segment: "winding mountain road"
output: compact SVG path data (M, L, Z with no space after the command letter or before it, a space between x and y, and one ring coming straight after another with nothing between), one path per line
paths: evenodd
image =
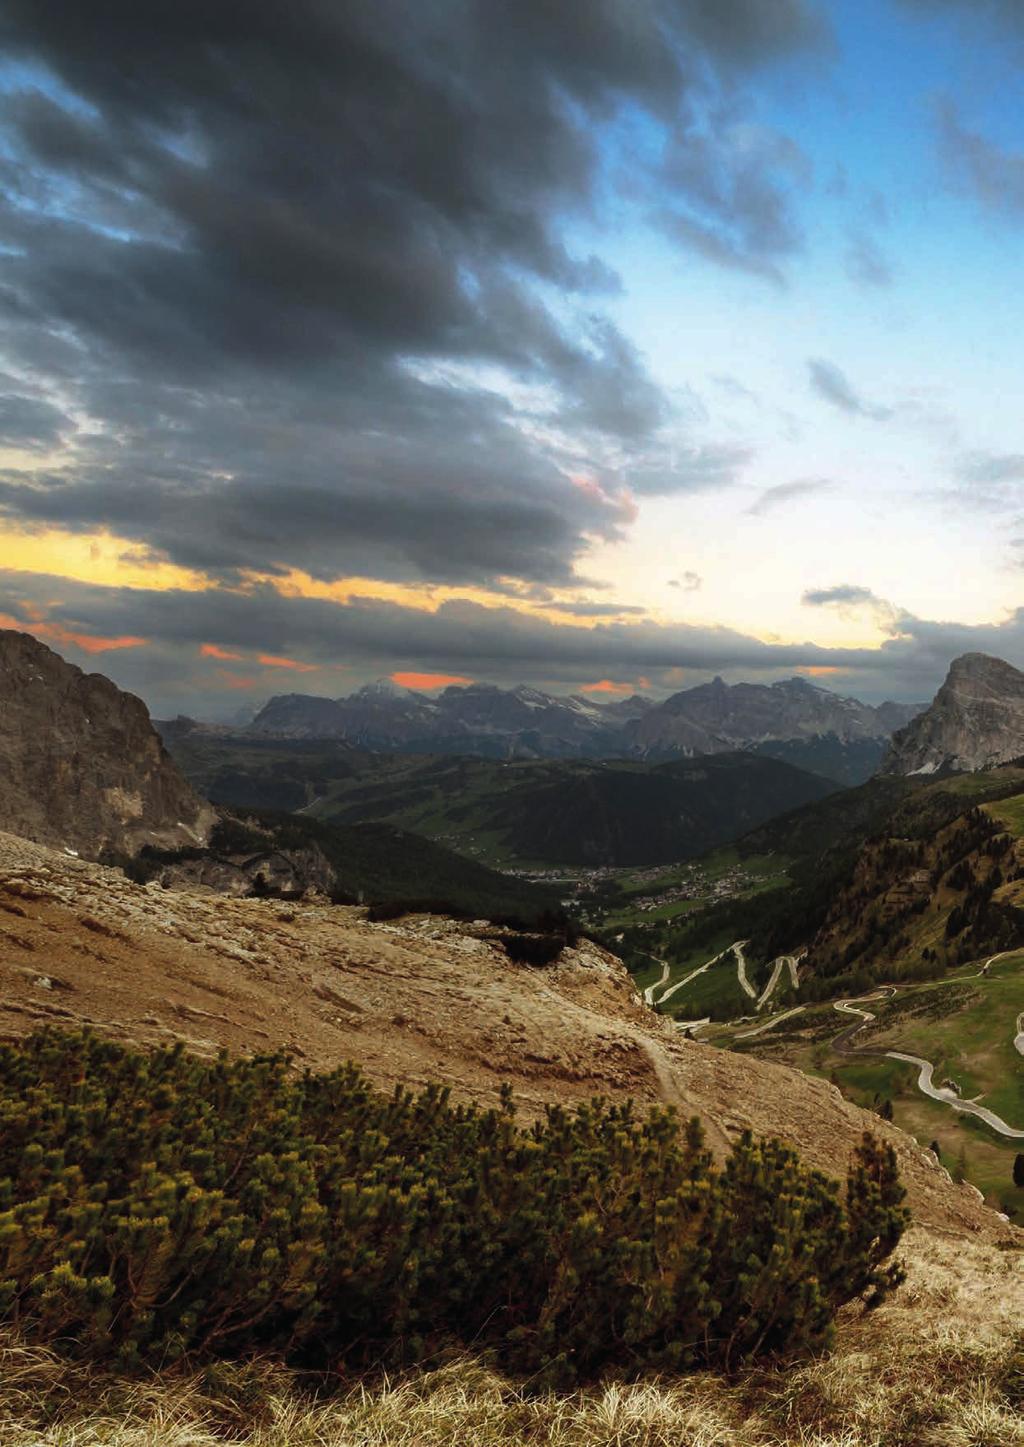
M647 1004L653 1006L655 992L667 984L670 976L670 964L653 956L647 956L662 965L662 974L656 982L646 987L643 992L644 999Z
M693 979L702 974L731 953L735 955L737 963L737 973L740 984L751 998L756 998L756 993L750 985L745 973L745 962L743 956L743 947L750 941L740 940L731 944L714 957L695 969L671 986L663 991L659 998L655 998L655 992L665 984L668 978L669 967L666 962L657 961L663 965L663 975L654 985L646 987L643 993L645 1001L651 1006L664 1004Z
M732 947L736 957L738 982L746 994L752 999L757 1000L757 992L749 981L746 972L746 963L743 951L745 945L749 944L749 940L743 940L735 943Z
M733 1037L737 1040L753 1038L761 1035L772 1029L793 1016L804 1011L806 1007L802 1005L798 1005L770 1019L753 1029L738 1033Z
M860 1017L860 1021L841 1032L832 1043L832 1047L837 1053L849 1056L884 1057L916 1065L919 1071L917 1085L922 1094L948 1106L959 1113L971 1115L982 1120L1003 1137L1009 1139L1024 1139L1024 1129L1013 1128L993 1112L973 1101L963 1100L952 1090L934 1085L934 1065L920 1057L897 1051L875 1051L854 1048L850 1042L868 1023L876 1018L874 1013L863 1009L849 1001L838 1001L833 1006L839 1012ZM896 992L896 987L889 986L886 993L876 993L862 998L862 1003L892 997ZM1017 1026L1020 1031L1022 1017L1018 1017ZM1014 1043L1021 1049L1017 1043L1022 1037L1020 1033Z
M769 1000L773 994L784 969L788 966L791 982L794 989L798 988L799 982L798 964L804 952L794 955L780 955L773 963L772 973L764 990L758 999L756 1008L759 1012Z

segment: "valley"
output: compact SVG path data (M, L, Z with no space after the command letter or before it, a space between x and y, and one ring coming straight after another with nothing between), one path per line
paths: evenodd
M1019 402L1024 155L1024 0L456 0L226 4L2 0L0 270L0 1447L1024 1447L1024 439Z
M626 759L505 759L370 752L348 740L230 737L186 727L167 735L171 749L196 786L225 803L289 802L302 818L335 829L395 827L498 872L495 878L546 891L547 903L624 960L645 1003L681 1033L719 1048L787 1064L830 1081L863 1108L886 1111L1006 1214L1024 1215L1024 1195L1012 1176L1024 1116L1020 1053L1012 1046L1024 1008L1020 987L1024 955L1014 955L1024 903L1024 768L1011 763L968 773L899 770L899 737L883 773L850 789L827 783L763 752L780 744L655 763ZM741 692L714 687L669 701L675 739L691 741L702 710L735 711ZM937 706L943 729L987 666L972 659L954 669ZM908 724L916 739L932 737L937 726L927 712ZM633 732L656 738L658 713L649 709ZM381 693L373 706L386 714L394 700ZM784 696L753 692L758 707Z
M1024 1139L1024 1071L1015 1041L1018 1017L1024 1006L1024 951L1013 951L934 981L880 989L862 997L773 1012L755 1034L737 1023L706 1029L701 1036L720 1045L786 1063L836 1083L848 1098L870 1109L882 1109L924 1144L939 1146L940 1160L957 1176L967 1180L1014 1217L1024 1214L1024 1190L1014 1181L1014 1161Z
M1017 948L1024 771L1013 766L956 778L881 778L850 790L753 749L671 760L510 759L372 752L342 740L261 739L182 721L166 728L167 754L134 703L81 676L36 642L0 633L0 665L16 676L37 657L63 700L66 738L88 738L94 695L137 733L99 733L83 809L35 823L39 776L22 763L0 780L0 813L40 839L0 831L0 1135L15 1212L7 1212L6 1261L13 1282L18 1350L57 1351L77 1331L87 1374L104 1370L112 1347L157 1363L160 1390L174 1392L164 1361L184 1340L213 1374L226 1369L220 1323L235 1314L234 1353L256 1350L278 1383L334 1332L344 1370L360 1370L368 1326L406 1367L403 1327L412 1309L441 1350L491 1350L501 1371L539 1370L564 1387L621 1360L632 1373L640 1360L609 1320L631 1299L648 1363L676 1362L677 1295L658 1318L629 1272L618 1277L608 1304L568 1283L566 1306L595 1308L575 1361L494 1315L509 1295L483 1253L494 1251L517 1282L522 1260L596 1262L594 1283L606 1280L627 1230L658 1244L654 1264L688 1292L703 1261L758 1360L761 1288L784 1262L788 1280L771 1310L782 1341L839 1342L844 1374L859 1385L865 1352L846 1308L877 1293L870 1351L890 1356L908 1321L919 1370L939 1370L918 1318L935 1301L975 1333L965 1302L1019 1293L1024 952ZM196 1267L224 1237L202 1223L225 1203L250 1233L211 1267L220 1313L209 1313ZM690 1314L706 1345L689 1363L732 1368L735 1328L713 1334L720 1311L702 1291ZM47 694L33 694L10 717L17 761L46 738ZM122 1197L107 1202L112 1161L136 1219L174 1248L153 1252L137 1231L125 1255ZM518 1311L540 1324L564 1276L546 1266ZM1002 1372L1013 1305L986 1312ZM743 1286L766 1229L776 1243L749 1292ZM810 1273L830 1283L825 1313L801 1295ZM154 1269L165 1284L155 1311L134 1284ZM584 1246L594 1203L605 1213L597 1259ZM353 1288L347 1249L355 1231L365 1248ZM421 1287L406 1265L423 1251L431 1273ZM885 1401L885 1421L909 1420L903 1401ZM397 1167L410 1192L380 1191ZM341 1252L342 1285L319 1252ZM380 1262L395 1283L382 1313ZM178 810L203 821L201 835L176 821ZM74 1275L87 1249L100 1273ZM679 1227L660 1240L670 1199ZM153 786L132 793L133 767ZM252 1330L268 1312L274 1335ZM794 1227L793 1198L809 1203ZM959 1386L944 1412L962 1411Z
M324 742L259 740L167 730L167 747L187 777L215 803L234 808L284 809L334 825L381 821L426 837L494 868L538 870L567 865L577 876L589 869L673 864L727 843L780 813L837 792L838 785L788 763L750 752L726 753L653 765L635 760L493 760L468 756L419 756L396 753L372 754Z

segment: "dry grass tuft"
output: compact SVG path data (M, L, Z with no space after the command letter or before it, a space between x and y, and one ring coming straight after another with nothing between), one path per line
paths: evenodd
M946 1242L914 1230L907 1239L910 1280L882 1309L864 1318L849 1310L833 1354L786 1369L750 1372L732 1382L704 1373L676 1380L604 1385L571 1394L530 1394L474 1361L458 1361L432 1371L357 1382L330 1398L314 1399L286 1371L270 1363L222 1364L197 1375L171 1374L127 1381L63 1362L51 1352L0 1338L0 1444L4 1447L1024 1447L1024 1259L1019 1251L1001 1252L963 1240Z

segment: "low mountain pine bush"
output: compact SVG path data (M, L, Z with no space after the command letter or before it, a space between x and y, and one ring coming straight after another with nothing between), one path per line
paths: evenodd
M890 1259L906 1222L892 1152L866 1135L851 1166L845 1194L779 1142L741 1137L723 1169L714 1165L696 1120L683 1125L666 1109L638 1118L629 1107L598 1100L571 1112L555 1106L533 1127L517 1126L507 1091L498 1110L452 1105L444 1088L381 1094L351 1064L324 1075L295 1074L282 1056L200 1060L176 1046L143 1053L82 1033L46 1031L0 1049L0 1315L26 1335L80 1356L132 1365L273 1351L302 1366L412 1361L451 1345L489 1351L497 1364L546 1385L564 1386L610 1367L628 1372L706 1364L730 1367L753 1357L817 1349L828 1343L836 1309L859 1295L875 1301L901 1279Z

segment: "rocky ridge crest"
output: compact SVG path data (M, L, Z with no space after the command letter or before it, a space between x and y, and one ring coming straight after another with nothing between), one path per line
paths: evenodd
M928 775L946 772L974 772L1008 763L1024 755L1024 673L1003 660L979 653L967 653L952 662L946 679L929 708L895 734L880 771L884 775Z
M86 674L29 634L4 629L0 633L0 826L23 837L95 859L104 854L133 855L146 844L166 848L205 844L215 817L213 809L194 793L164 749L143 702L99 674Z

